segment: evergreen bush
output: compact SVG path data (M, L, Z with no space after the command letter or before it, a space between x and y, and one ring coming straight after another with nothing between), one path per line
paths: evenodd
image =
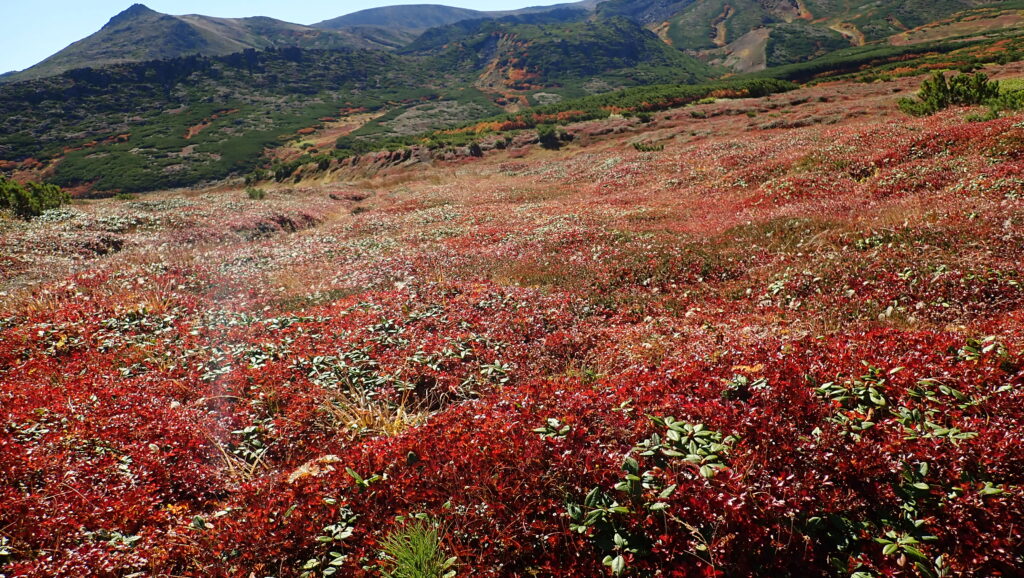
M27 219L41 214L47 210L55 208L70 201L70 195L55 185L29 182L23 185L0 175L0 210L9 210L19 217Z

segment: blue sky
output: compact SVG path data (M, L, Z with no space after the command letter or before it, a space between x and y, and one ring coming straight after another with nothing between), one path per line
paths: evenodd
M57 0L40 2L36 0L4 0L0 9L0 73L30 67L74 42L99 30L110 18L133 4L133 0ZM344 2L323 0L142 0L144 4L156 11L169 14L200 14L219 17L267 16L295 23L310 24L367 8L386 5L439 3L480 10L502 10L559 3L572 0L494 0L485 2L449 1L433 2L429 0L407 1L387 1L361 0Z

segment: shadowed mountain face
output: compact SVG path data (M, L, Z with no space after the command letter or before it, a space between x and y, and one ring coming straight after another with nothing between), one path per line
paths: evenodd
M593 10L601 0L585 0L580 2L568 3L549 6L531 7L518 10L504 11L482 11L431 4L394 6L375 8L364 10L315 24L314 28L341 29L357 26L371 26L398 29L421 31L436 27L444 26L467 20L500 18L506 16L548 12L569 8L579 10Z
M488 13L482 11L437 5L409 5L405 6L390 6L365 10L314 24L315 28L330 29L338 29L355 26L373 26L419 30L448 25L463 20L486 18Z
M373 27L354 27L341 31L317 29L264 17L234 19L209 17L197 15L175 16L158 13L141 4L136 4L112 18L99 32L75 43L27 70L8 76L5 80L23 80L55 75L68 70L128 62L168 59L193 54L212 56L231 54L247 49L261 49L292 46L310 49L361 48L393 49L409 42L413 37L401 31L391 31Z

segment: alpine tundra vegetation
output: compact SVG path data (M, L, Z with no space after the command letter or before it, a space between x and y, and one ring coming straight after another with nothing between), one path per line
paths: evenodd
M436 6L374 9L305 26L273 20L164 15L137 5L88 38L0 85L0 576L431 577L477 576L884 577L1023 576L1024 565L1024 4L1016 2L908 2L607 0L495 13Z

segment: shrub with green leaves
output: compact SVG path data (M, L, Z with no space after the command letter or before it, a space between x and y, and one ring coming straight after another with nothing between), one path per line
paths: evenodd
M543 125L538 128L538 136L539 142L542 148L550 150L558 150L561 146L561 138L556 128L551 125Z
M906 98L900 99L899 106L902 111L915 116L929 115L952 106L966 106L988 104L1000 98L999 81L990 81L985 73L965 74L961 73L948 79L943 73L938 71L923 82L918 92L917 99Z
M391 568L383 574L390 578L449 578L456 575L455 566L457 558L446 556L442 549L436 523L426 519L417 519L391 532L381 543L382 552Z
M47 210L55 208L70 201L70 195L56 185L29 182L23 185L4 177L0 175L0 210L9 210L19 217L27 219L41 214Z

